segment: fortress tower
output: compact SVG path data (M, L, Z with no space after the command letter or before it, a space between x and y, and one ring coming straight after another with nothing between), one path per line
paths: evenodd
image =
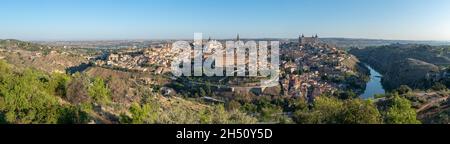
M308 45L313 46L319 44L319 42L320 42L318 37L317 34L314 36L310 37L306 37L302 34L303 35L299 36L299 48L300 46L304 46Z

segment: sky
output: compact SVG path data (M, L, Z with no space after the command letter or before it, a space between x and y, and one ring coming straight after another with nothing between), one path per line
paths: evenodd
M96 40L141 39L192 39L195 32L201 32L206 37L211 37L217 39L234 38L238 32L242 38L294 38L303 33L308 36L317 34L322 37L368 38L383 39L418 40L450 40L450 0L445 0L0 0L0 39L43 40Z

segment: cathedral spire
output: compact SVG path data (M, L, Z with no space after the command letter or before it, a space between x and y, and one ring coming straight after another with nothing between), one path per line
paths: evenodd
M240 41L240 35L238 33L237 36L236 40L239 41Z

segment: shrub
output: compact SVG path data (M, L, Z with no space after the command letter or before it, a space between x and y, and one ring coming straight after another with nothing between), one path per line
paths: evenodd
M415 109L413 109L410 101L397 95L394 95L394 96L386 101L384 106L385 108L382 113L384 120L385 123L392 124L418 124L421 122L416 119L417 115Z
M107 104L111 102L110 94L110 90L107 87L103 79L96 77L98 78L94 78L92 84L89 86L88 91L89 96L96 102L103 105Z

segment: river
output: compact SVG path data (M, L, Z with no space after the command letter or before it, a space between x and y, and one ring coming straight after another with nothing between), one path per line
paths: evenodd
M377 94L385 94L385 91L381 83L381 80L382 76L380 73L376 71L371 67L367 65L366 65L370 71L370 81L367 83L365 91L361 96L363 99L367 99L374 98L374 95Z

